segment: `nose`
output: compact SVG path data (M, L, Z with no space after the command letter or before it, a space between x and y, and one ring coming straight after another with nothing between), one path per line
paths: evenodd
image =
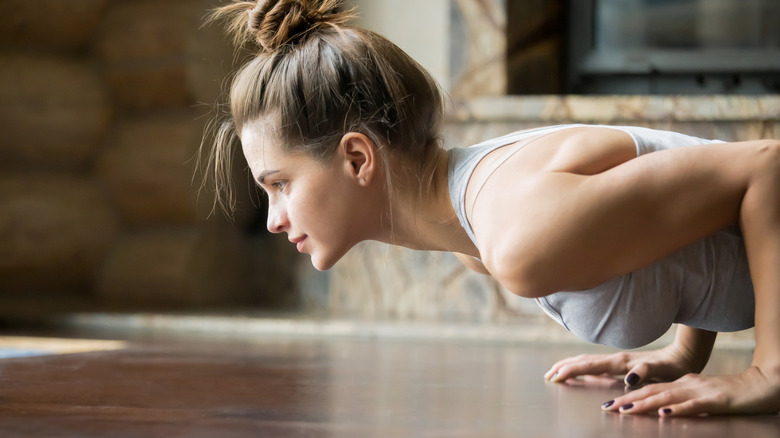
M288 221L286 216L286 212L275 203L270 203L269 205L268 212L267 227L270 233L280 233L287 229Z

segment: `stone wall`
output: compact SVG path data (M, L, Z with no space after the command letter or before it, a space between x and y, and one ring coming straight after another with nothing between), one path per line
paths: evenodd
M449 109L444 141L446 148L464 147L517 130L556 124L581 123L646 126L730 141L780 137L780 96L709 96L697 97L675 96L613 96L595 97L550 95L532 96L508 96L507 91L518 91L519 86L506 78L507 72L523 72L525 85L533 81L534 88L519 91L553 93L560 89L560 72L555 65L560 56L561 38L549 25L562 17L562 2L555 0L507 1L452 0L452 105ZM491 278L469 271L451 254L415 251L365 241L338 263L327 277L316 277L328 287L320 287L328 313L340 317L379 320L464 321L486 323L533 323L553 324L532 301L517 297L504 289ZM509 66L482 76L481 70L507 61ZM505 6L511 11L524 11L526 16L507 19ZM486 40L510 42L483 46ZM507 28L507 21L523 28Z
M450 112L445 132L446 148L463 147L517 130L556 124L580 123L645 126L653 128L674 130L705 138L714 138L730 141L780 137L780 96L748 97L711 96L707 97L580 97L576 96L512 97L505 96L458 100ZM551 324L532 301L520 298L506 291L492 278L469 271L452 255L441 253L414 251L367 241L358 246L336 265L329 280L329 304L331 312L342 317L413 320L499 322L521 322L539 318Z
M0 0L0 172L0 306L8 312L42 306L61 310L65 306L109 309L198 308L260 302L266 285L287 284L271 277L277 268L272 262L250 269L257 239L244 238L244 229L256 209L247 200L236 224L229 224L219 214L207 220L213 202L208 191L197 195L196 152L224 79L232 69L233 51L218 25L201 27L204 13L217 2L201 0ZM240 180L238 194L246 194L245 178Z
M507 35L507 0L450 0L449 53L450 63L450 86L448 91L451 97L459 99L475 96L501 96L507 94L507 76L506 71Z

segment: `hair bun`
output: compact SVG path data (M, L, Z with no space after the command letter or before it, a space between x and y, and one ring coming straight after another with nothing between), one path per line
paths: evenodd
M352 11L338 12L341 0L259 0L253 8L248 11L249 18L247 24L249 31L254 37L255 42L266 51L274 51L287 44L293 44L301 40L314 31L326 25L340 25L353 17Z

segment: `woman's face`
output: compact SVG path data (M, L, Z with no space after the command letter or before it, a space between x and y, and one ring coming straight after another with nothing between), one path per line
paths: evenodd
M256 182L268 195L269 206L267 227L271 233L287 233L288 239L302 252L310 254L313 266L319 270L329 270L351 247L362 240L369 224L369 209L365 207L366 190L350 172L351 165L345 161L344 154L337 152L329 163L320 163L302 152L286 152L263 135L261 123L250 123L243 127L241 134L243 152Z

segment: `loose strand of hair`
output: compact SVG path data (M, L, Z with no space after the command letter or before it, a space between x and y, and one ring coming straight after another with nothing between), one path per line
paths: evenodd
M231 38L236 50L243 48L247 42L254 42L254 38L255 32L248 27L249 19L249 11L255 8L257 1L240 1L234 0L233 3L225 5L212 9L206 16L204 20L204 25L219 21L225 21L224 30Z
M233 123L228 121L221 123L216 135L215 143L210 160L214 165L212 170L215 192L215 204L220 206L221 210L231 219L236 209L237 203L232 182L233 160L233 148L237 137Z

